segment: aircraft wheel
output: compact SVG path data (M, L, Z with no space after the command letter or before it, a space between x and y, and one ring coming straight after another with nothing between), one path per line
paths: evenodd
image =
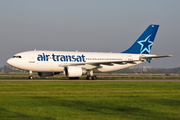
M92 76L87 76L87 80L92 80Z
M29 79L33 79L33 76L29 76L28 80Z
M92 79L95 80L98 78L96 76L92 76Z

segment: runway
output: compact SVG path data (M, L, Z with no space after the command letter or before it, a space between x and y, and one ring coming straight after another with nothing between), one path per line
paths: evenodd
M0 79L0 81L128 81L126 82L131 81L143 81L141 82L146 81L148 82L149 81L149 82L154 81L164 82L168 81L171 82L176 81L180 82L180 80L172 80L174 79L170 80L71 80L66 79L68 80L64 80L58 79L60 80L56 79L35 79L31 80L27 79Z

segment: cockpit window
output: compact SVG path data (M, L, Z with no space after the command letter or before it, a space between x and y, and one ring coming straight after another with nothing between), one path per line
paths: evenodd
M13 56L13 58L23 58L20 56Z

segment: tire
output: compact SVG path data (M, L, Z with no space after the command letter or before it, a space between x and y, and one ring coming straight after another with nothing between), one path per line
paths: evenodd
M96 76L92 76L92 79L95 80L98 78Z
M92 80L92 76L87 76L87 80Z
M33 78L33 76L30 76L27 78L32 80Z

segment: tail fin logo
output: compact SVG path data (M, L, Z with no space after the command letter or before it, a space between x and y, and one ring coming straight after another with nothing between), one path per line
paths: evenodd
M123 52L121 53L125 53L138 54L149 54L150 52L155 38L159 25L149 25L149 26L141 35L136 41L130 48Z
M143 40L139 41L138 40L138 44L140 44L141 45L140 54L143 54L146 50L146 52L150 53L151 48L153 44L152 40L151 42L150 40L151 34Z

